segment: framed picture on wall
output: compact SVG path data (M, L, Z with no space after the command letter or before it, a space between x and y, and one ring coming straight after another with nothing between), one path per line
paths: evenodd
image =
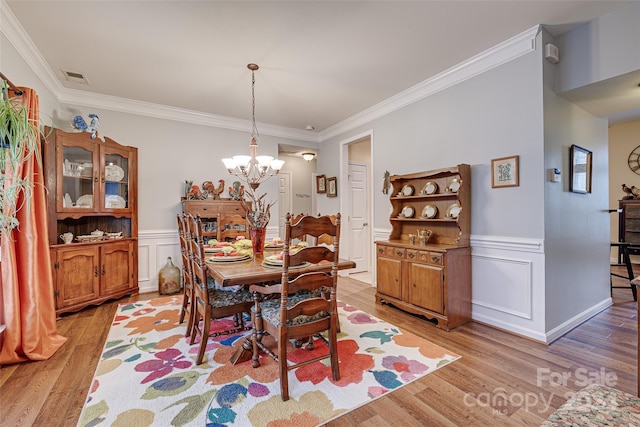
M337 178L335 177L330 177L332 178L327 178L327 197L337 197Z
M570 148L570 191L577 193L591 193L592 156L592 152L574 144Z
M519 186L519 155L493 159L491 162L492 180L492 188L510 187Z
M325 175L317 175L316 178L316 185L317 193L321 194L322 193L326 193L326 180Z

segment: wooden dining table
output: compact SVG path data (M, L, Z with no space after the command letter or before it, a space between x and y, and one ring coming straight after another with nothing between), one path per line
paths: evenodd
M207 270L210 276L215 279L218 284L223 287L242 285L247 287L251 285L280 281L282 274L282 268L278 266L267 266L263 265L264 257L278 252L268 251L266 249L264 254L257 254L250 260L239 262L207 262ZM299 268L290 268L288 276L292 277L309 272L331 272L332 263L323 261L317 264L312 264ZM253 352L251 338L249 335L231 358L232 365L250 360ZM350 260L340 259L338 265L338 270L343 270L355 268L356 264Z

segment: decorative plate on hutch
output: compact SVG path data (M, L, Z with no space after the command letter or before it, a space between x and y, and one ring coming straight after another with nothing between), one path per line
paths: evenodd
M455 178L450 181L445 189L446 192L451 192L455 193L460 189L461 185L461 180L457 178Z
M437 183L433 182L427 182L420 193L428 195L434 194L438 191L438 187Z
M107 195L105 201L106 208L125 208L126 206L126 202L124 198L118 195Z
M445 215L447 218L456 219L459 215L461 211L461 206L457 203L453 203L453 204L449 206L447 210Z
M411 185L404 185L401 191L401 195L404 196L411 196L413 195L415 190L413 186Z
M415 209L411 206L405 206L402 211L401 216L405 218L411 218L413 217L415 213Z
M421 218L427 218L429 219L434 218L437 214L438 210L436 206L432 205L426 205L423 209L422 211Z

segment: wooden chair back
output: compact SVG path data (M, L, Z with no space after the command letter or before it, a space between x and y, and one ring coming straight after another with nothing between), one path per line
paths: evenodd
M193 284L195 301L196 305L209 305L209 299L207 279L207 272L204 248L204 239L202 223L199 214L193 215L188 213L187 218L188 229L191 234L190 244L191 266Z
M180 323L184 322L184 318L188 315L188 319L187 328L185 336L191 335L191 330L193 323L193 312L194 314L193 301L194 295L192 271L191 240L191 234L188 228L186 214L177 214L177 219L182 265L183 301L180 316Z
M247 223L246 218L239 214L226 214L228 215L219 214L218 225L220 228L220 241L225 242L223 241L235 240L239 236L244 236L249 239L248 235L249 231L247 227Z

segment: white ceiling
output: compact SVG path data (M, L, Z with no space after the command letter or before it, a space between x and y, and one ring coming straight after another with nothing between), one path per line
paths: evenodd
M316 132L326 129L524 31L541 23L555 35L632 3L628 1L341 1L148 1L6 1L8 6L62 87L209 114L246 120L251 118L251 73L245 66L252 61L261 67L256 73L256 118L258 122L296 129L312 125ZM608 91L595 88L574 94L576 102L586 102L603 117L628 109L630 104L607 104ZM89 84L68 81L62 70L84 74ZM16 84L20 84L18 76L9 76Z

